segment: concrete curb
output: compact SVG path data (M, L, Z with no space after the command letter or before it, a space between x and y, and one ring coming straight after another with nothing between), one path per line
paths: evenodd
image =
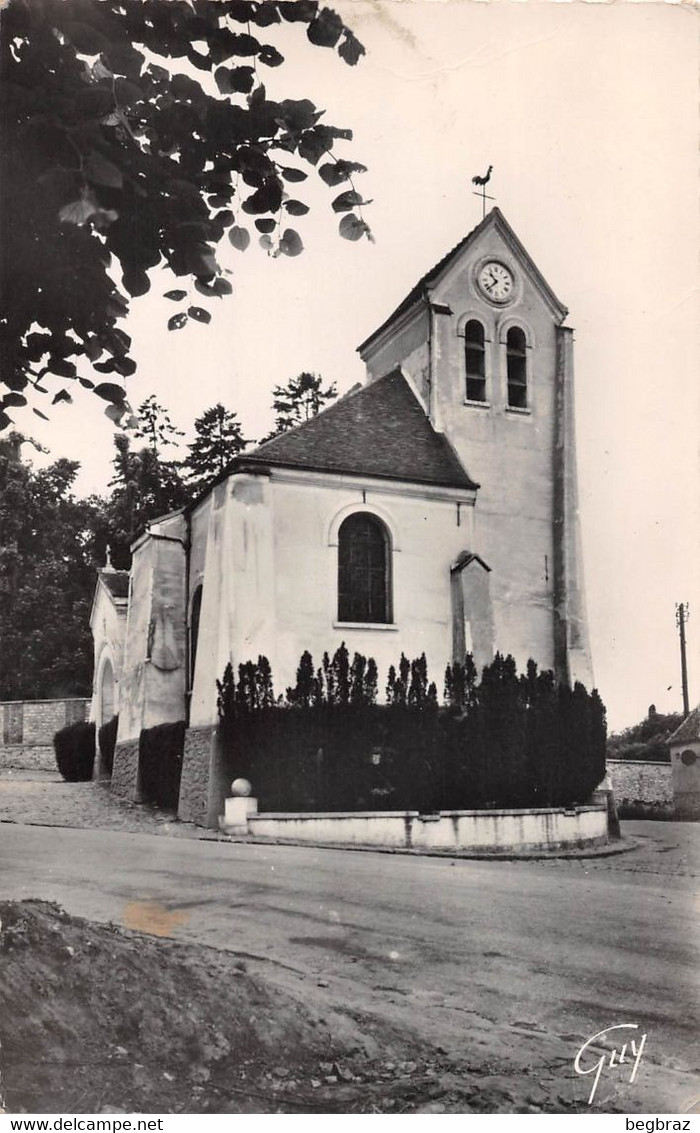
M326 849L422 857L432 857L459 860L502 861L528 861L603 858L629 852L639 847L640 843L635 839L623 839L613 844L587 848L521 852L510 851L498 852L464 852L448 849L412 849L401 847L385 847L373 845L348 844L325 842L303 842L278 838L269 838L227 835L211 831L203 834L204 838L233 844L280 845L292 847Z

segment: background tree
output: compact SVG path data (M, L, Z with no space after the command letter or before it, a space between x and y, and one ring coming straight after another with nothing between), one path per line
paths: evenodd
M124 433L115 436L116 453L113 462L115 474L110 483L111 492L106 503L106 512L115 568L128 569L131 560L130 545L151 521L185 505L189 500L190 494L182 479L177 462L160 459L157 451L149 446L136 451L132 450L129 439Z
M244 438L241 425L236 414L226 409L221 403L217 403L202 414L194 423L195 439L188 447L189 452L182 464L187 480L195 494L199 493L207 484L227 467L236 455L242 451L250 442Z
M106 527L103 504L99 499L77 500L71 491L78 469L77 463L62 459L39 472L21 458L18 446L2 445L0 455L0 699L25 699L60 696L88 696L91 688L92 646L89 618L95 583L95 564L104 562Z
M330 188L341 188L332 203L343 237L353 240L369 235L352 178L365 167L334 156L334 145L352 132L321 123L322 114L309 98L270 100L263 81L268 68L279 67L285 58L269 39L283 23L301 24L311 44L334 48L346 63L355 64L364 50L339 16L312 0L138 0L9 0L0 20L0 69L4 170L0 182L0 358L0 428L10 424L9 410L26 404L26 387L50 393L44 378L77 379L109 403L106 412L116 421L129 412L122 381L136 370L129 337L117 324L129 311L130 299L150 290L149 270L165 264L186 286L165 293L180 306L167 325L177 331L190 319L210 322L210 310L192 302L190 286L201 296L217 299L233 291L215 256L225 234L236 249L245 250L251 239L250 221L268 254L297 256L304 245L289 221L309 211L289 190L306 179L312 166ZM68 388L59 388L52 401L71 401ZM202 83L191 77L193 68L201 73Z
M284 386L276 386L273 390L273 410L275 414L275 424L273 430L264 440L269 440L306 421L317 415L324 405L337 397L336 383L332 383L324 388L322 377L313 373L304 372L293 378Z
M136 414L138 423L134 429L134 436L145 439L152 452L158 456L163 448L169 446L177 446L178 439L185 435L183 431L176 428L171 421L168 411L157 402L155 395L150 395L139 407Z

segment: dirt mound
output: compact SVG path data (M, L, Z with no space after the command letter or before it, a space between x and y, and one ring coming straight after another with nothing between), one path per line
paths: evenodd
M314 996L303 1002L248 970L241 957L199 946L189 946L67 916L58 906L36 901L0 904L0 1095L8 1112L94 1113L99 1112L372 1112L414 1109L431 1096L442 1095L440 1059L422 1048L418 1060L410 1042L367 1019L359 1020Z

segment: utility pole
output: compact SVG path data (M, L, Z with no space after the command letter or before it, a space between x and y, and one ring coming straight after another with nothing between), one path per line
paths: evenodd
M683 703L683 712L685 718L689 715L689 705L687 671L686 648L685 626L689 616L689 611L687 603L676 604L675 610L676 612L676 624L679 630L680 642L682 687Z

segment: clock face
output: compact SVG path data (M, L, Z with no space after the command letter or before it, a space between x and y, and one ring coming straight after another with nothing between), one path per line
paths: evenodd
M497 261L488 261L480 270L478 276L478 283L481 289L488 299L497 302L505 302L512 296L514 285L513 275L504 265Z

